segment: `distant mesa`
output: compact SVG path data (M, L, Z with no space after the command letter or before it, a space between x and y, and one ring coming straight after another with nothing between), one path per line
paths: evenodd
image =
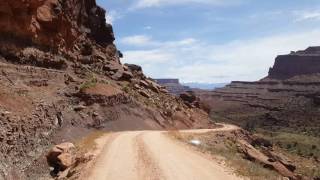
M185 86L180 83L179 79L155 79L156 82L161 85L165 87L166 87L169 92L170 93L174 95L178 95L177 96L185 92L193 90L188 86Z
M175 84L180 84L180 83L179 79L156 79L156 82L160 84L168 84L170 83Z
M320 46L316 46L318 47L310 47L303 51L299 51L295 52L293 50L290 54L286 55L281 55L276 58L274 66L270 68L268 78L273 79L279 79L281 80L290 78L299 75L304 75L309 74L320 73Z
M183 83L183 85L188 86L193 89L202 90L213 90L219 88L225 87L228 83L202 83L192 82L190 83Z

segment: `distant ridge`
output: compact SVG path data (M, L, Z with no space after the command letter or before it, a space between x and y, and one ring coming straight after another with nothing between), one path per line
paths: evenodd
M192 89L188 86L182 85L179 80L180 79L170 79L166 78L168 79L155 79L156 82L161 85L166 87L169 92L174 95L178 95L177 96L187 91L191 91Z
M188 86L191 88L195 89L208 90L213 90L217 88L221 88L226 86L229 83L201 83L193 82L191 83L182 83L183 85Z

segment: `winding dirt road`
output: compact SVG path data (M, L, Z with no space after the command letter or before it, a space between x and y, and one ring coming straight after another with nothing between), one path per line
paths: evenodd
M103 149L93 165L89 173L83 178L90 180L156 180L160 179L169 180L225 180L242 179L235 175L227 168L219 164L211 159L189 147L166 136L163 131L134 131L132 132L120 132L109 135L102 139L99 140L104 143ZM223 125L223 127L218 129L196 130L184 130L183 133L203 133L211 131L231 131L237 129L238 127L230 125Z

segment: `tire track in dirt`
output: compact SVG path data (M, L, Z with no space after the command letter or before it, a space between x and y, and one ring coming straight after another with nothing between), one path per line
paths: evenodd
M212 180L216 179L233 180L243 179L233 174L230 168L224 166L193 149L166 136L166 131L129 131L127 132L117 132L115 137L111 142L106 144L96 160L95 164L91 167L89 176L84 176L86 180ZM229 125L225 125L222 127L217 129L207 130L189 130L181 131L184 133L202 133L210 131L230 131L239 129L235 126Z
M143 140L143 132L136 137L136 141L137 153L138 154L137 158L138 160L137 167L139 175L140 178L148 180L164 180L163 173L162 173L160 168L152 157L150 153L150 151L148 147Z

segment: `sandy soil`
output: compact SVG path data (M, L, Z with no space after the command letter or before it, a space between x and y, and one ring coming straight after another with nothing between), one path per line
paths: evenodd
M115 133L111 136L106 136L99 141L104 140L104 144L100 154L90 169L82 179L95 180L156 180L160 179L173 180L208 180L221 179L225 180L242 179L231 173L231 170L206 156L185 145L166 136L165 131L133 131L129 132L119 132ZM223 125L223 127L218 129L204 130L183 130L184 133L202 133L210 131L229 131L237 129L237 126L227 125Z

